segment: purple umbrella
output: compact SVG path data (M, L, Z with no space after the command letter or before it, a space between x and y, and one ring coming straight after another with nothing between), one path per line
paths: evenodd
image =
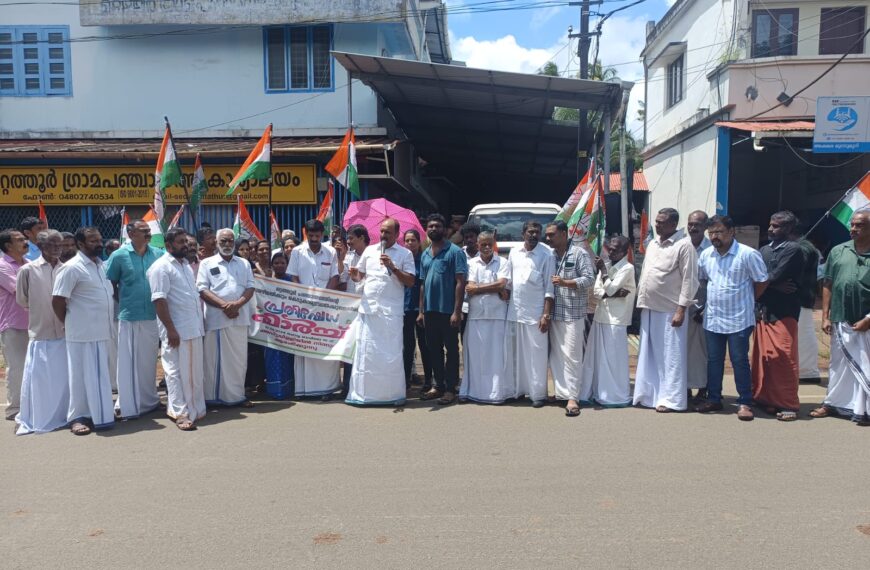
M420 233L421 239L424 239L425 233L416 215L413 211L399 206L383 198L363 201L355 201L350 203L344 216L342 225L346 229L355 224L363 225L368 230L371 241L375 244L380 238L380 225L387 217L396 219L400 226L400 235L397 241L402 244L401 234L410 229L415 229Z

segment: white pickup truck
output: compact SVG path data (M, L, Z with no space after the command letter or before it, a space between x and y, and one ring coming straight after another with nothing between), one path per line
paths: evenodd
M537 221L544 227L555 218L561 209L559 205L548 203L492 203L475 205L468 215L468 222L478 224L483 231L495 231L500 256L505 255L514 247L523 243L522 226L526 221L531 220Z

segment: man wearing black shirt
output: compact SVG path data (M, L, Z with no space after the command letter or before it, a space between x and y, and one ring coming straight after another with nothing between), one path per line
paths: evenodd
M770 285L758 300L757 309L757 325L755 330L752 363L753 399L771 413L776 413L778 419L785 421L795 421L799 407L798 390L798 321L801 310L801 297L797 293L804 266L804 255L799 244L788 239L798 223L795 215L789 211L781 211L771 215L768 233L770 243L762 247L760 251L768 270Z

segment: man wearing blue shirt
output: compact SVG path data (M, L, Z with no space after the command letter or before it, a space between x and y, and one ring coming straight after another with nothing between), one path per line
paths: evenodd
M708 231L713 246L703 251L699 259L699 279L706 288L706 304L702 309L708 356L707 379L707 402L697 407L696 411L703 413L722 410L722 386L726 344L731 359L738 395L738 418L745 421L752 420L754 416L750 406L752 401L752 386L749 359L749 340L755 325L755 299L767 289L768 273L760 252L735 241L734 221L728 216L717 215L711 219Z
M421 260L421 272L420 311L418 322L425 325L426 346L430 356L435 383L434 387L421 396L425 400L439 398L438 403L444 405L454 403L459 379L459 359L458 336L467 275L467 262L465 253L458 247L446 239L446 220L439 214L431 214L426 221L427 236L432 244L423 252ZM446 349L446 367L444 354Z
M106 266L106 275L113 284L119 307L118 320L117 380L118 386L118 398L115 404L116 413L126 419L138 417L157 408L159 404L155 376L159 342L159 335L155 309L151 299L151 292L146 272L163 254L161 250L150 245L151 231L147 222L140 219L131 222L126 226L128 242L115 251L109 256Z

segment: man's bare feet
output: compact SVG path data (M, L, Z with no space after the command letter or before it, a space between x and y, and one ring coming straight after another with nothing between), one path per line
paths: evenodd
M84 423L80 422L75 422L70 426L71 431L74 435L78 435L80 436L87 435L91 433L91 428Z

